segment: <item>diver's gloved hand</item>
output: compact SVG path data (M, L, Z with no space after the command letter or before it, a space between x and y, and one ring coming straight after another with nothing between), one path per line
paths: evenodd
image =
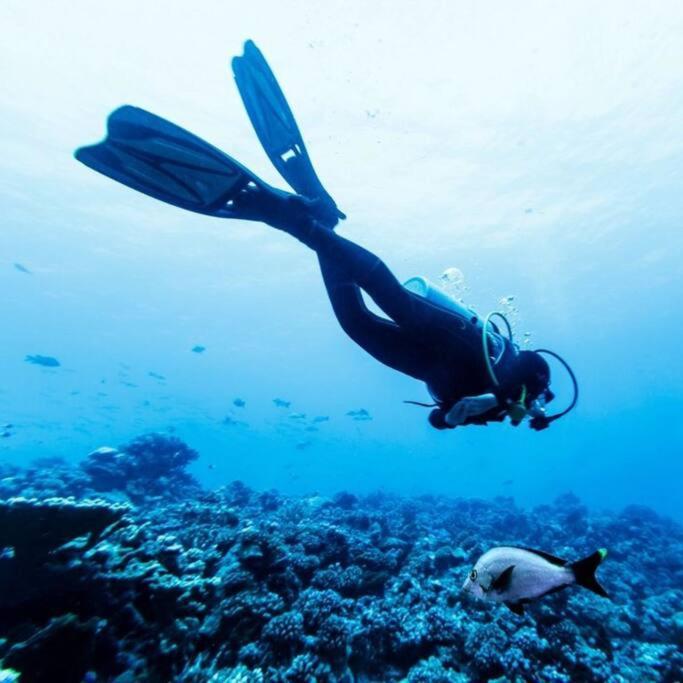
M544 415L538 415L529 420L529 426L536 431L541 431L546 429L550 426L550 422L548 418Z
M440 408L436 408L431 410L429 415L428 420L431 426L439 430L452 429L453 427L446 422L446 412Z

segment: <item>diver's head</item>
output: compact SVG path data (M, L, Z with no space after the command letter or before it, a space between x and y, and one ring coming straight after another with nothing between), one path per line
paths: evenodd
M526 395L528 400L533 400L548 390L550 382L550 369L548 364L540 354L534 351L523 350L518 353L511 366L505 383L514 391L522 386L526 387Z

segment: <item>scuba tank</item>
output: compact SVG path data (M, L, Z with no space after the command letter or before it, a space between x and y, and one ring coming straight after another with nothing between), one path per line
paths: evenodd
M449 310L456 313L471 323L476 325L479 321L477 314L471 309L467 308L458 302L441 288L424 277L418 276L409 279L403 285L407 290L427 300L435 305Z
M408 291L421 297L433 304L456 314L462 319L462 330L469 328L478 338L486 337L487 341L487 348L491 363L495 367L501 359L506 347L505 341L497 326L488 319L484 322L473 309L467 307L457 301L440 287L424 277L418 276L409 279L403 285Z

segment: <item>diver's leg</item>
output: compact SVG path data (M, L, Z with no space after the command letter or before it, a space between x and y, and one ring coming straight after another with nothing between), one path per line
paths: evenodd
M329 230L318 229L304 242L316 250L321 261L321 266L325 275L326 264L334 263L337 269L344 272L346 278L363 289L388 316L402 328L423 338L433 337L443 328L452 330L459 322L455 315L430 303L424 298L416 295L405 289L382 260L371 252Z
M411 313L412 303L410 295L381 260L371 252L317 223L312 214L312 202L298 195L290 195L285 198L279 196L247 191L239 197L239 210L260 212L261 220L271 226L288 233L318 253L324 262L333 262L348 274L347 278L364 289L387 315L401 325L409 323L412 318Z
M425 299L406 290L382 260L373 253L317 223L313 214L316 203L297 195L290 195L285 198L273 195L259 197L248 192L240 202L244 204L254 203L261 212L261 220L276 228L286 232L317 252L323 261L332 262L348 274L347 278L367 292L382 310L401 327L427 332L438 328L453 327L455 315L432 304Z
M430 354L425 350L422 343L393 322L376 315L369 310L362 299L360 288L350 277L348 272L328 256L318 253L322 275L334 313L340 325L350 338L381 363L421 381L427 381L431 368Z

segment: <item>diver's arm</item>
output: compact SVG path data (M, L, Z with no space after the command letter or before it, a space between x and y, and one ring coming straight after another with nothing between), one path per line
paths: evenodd
M468 418L477 416L492 410L498 406L498 400L495 395L490 393L469 397L465 397L456 403L444 416L444 421L447 427L453 428L465 424Z
M430 413L429 421L432 426L440 430L452 428L472 423L480 423L479 421L470 419L488 413L501 405L501 400L491 393L469 397L465 397L456 403L448 410L437 408ZM536 430L543 430L549 425L545 413L545 401L541 398L533 400L527 409L525 416L530 418L530 426ZM490 417L486 420L502 421L507 414L504 409L499 416ZM512 423L516 427L521 423L521 419Z

